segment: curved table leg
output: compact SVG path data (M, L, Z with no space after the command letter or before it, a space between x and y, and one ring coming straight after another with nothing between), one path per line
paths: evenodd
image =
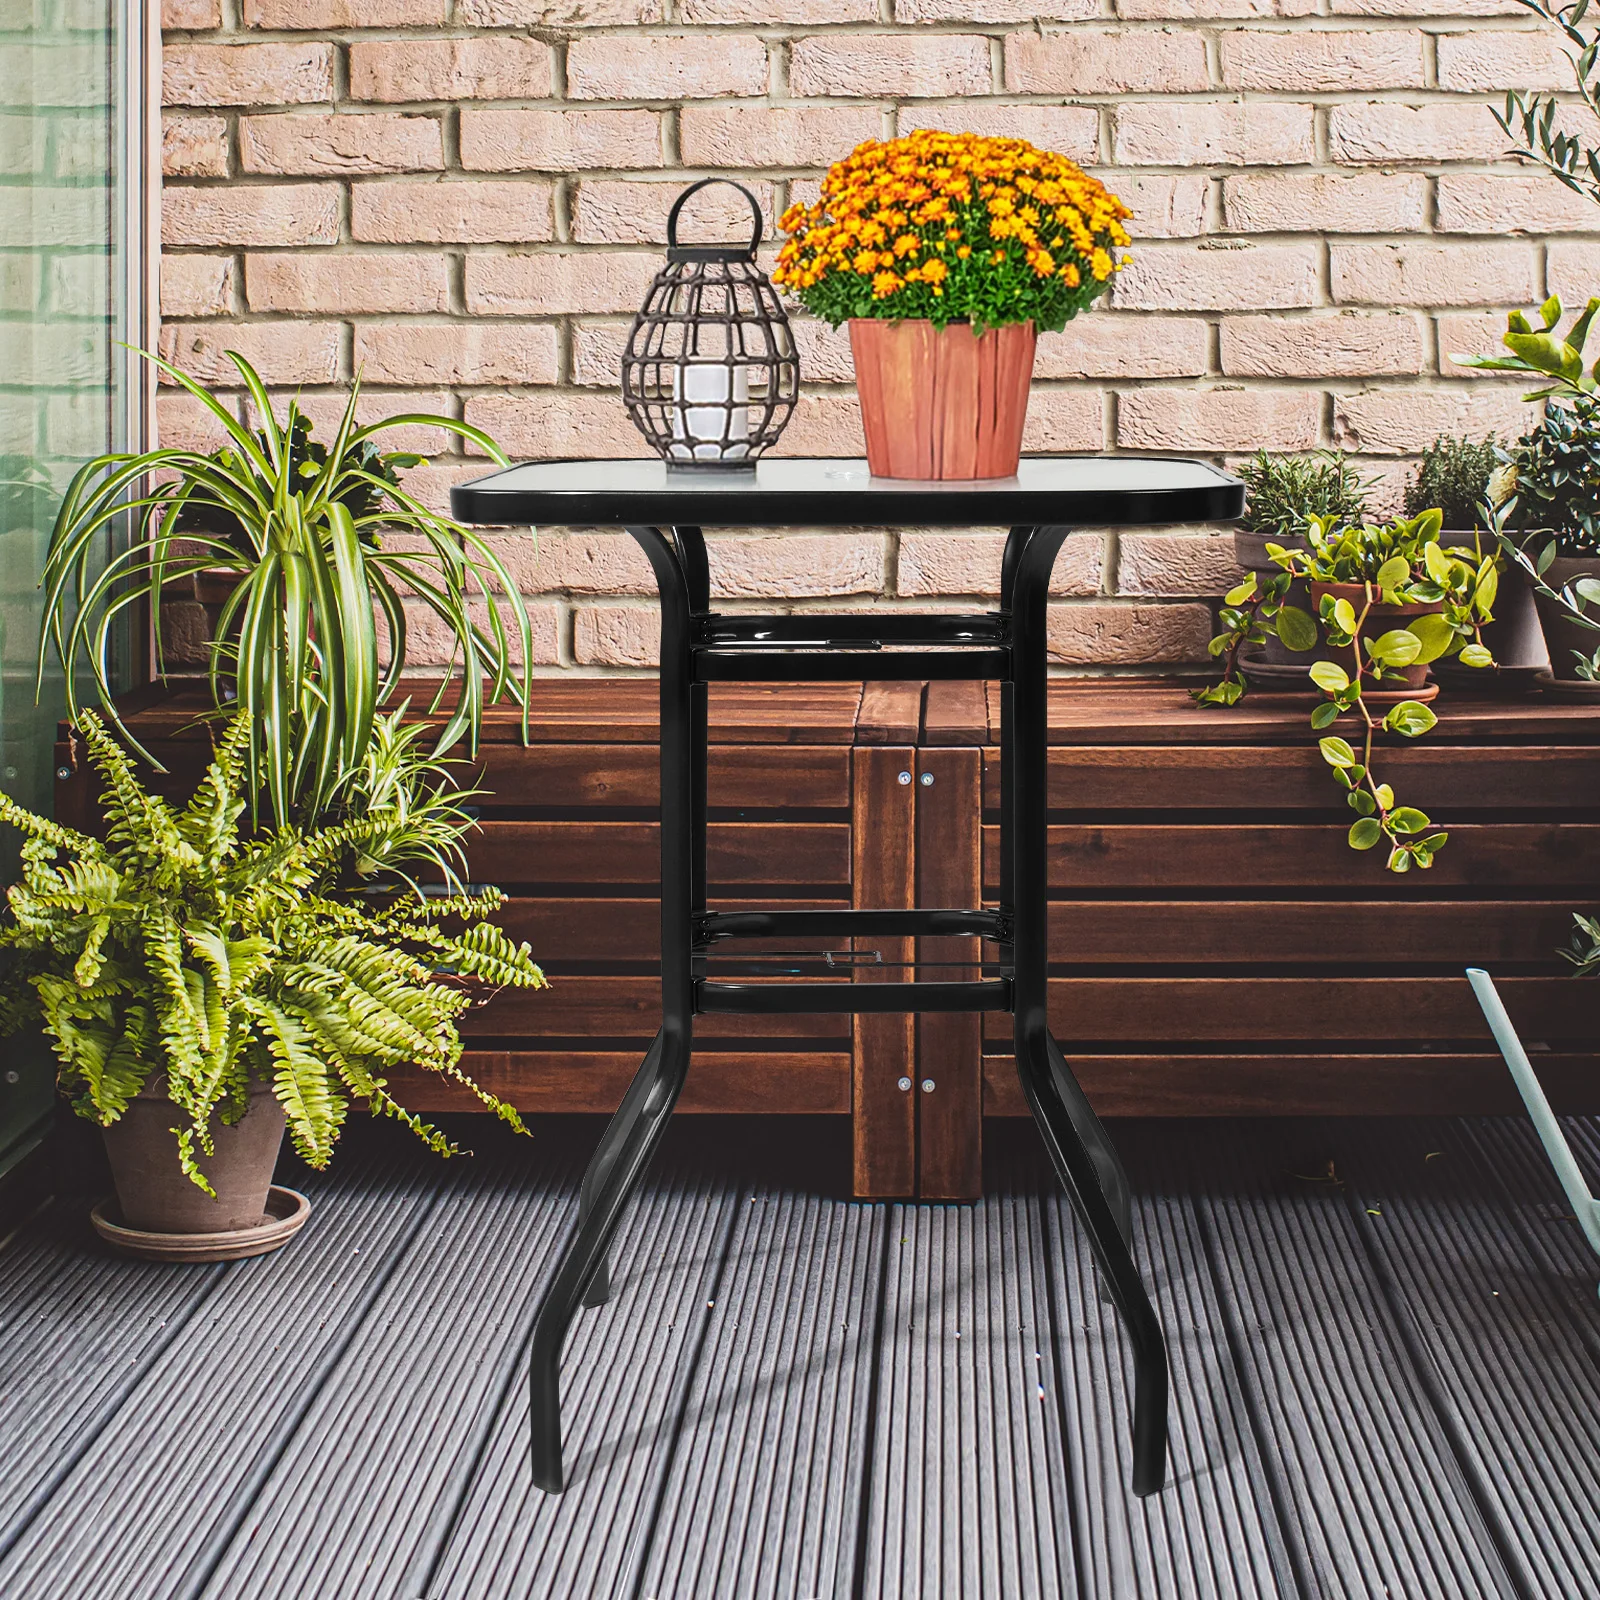
M1015 1051L1019 1078L1048 1153L1087 1236L1104 1284L1120 1316L1133 1352L1135 1373L1133 1490L1141 1497L1158 1491L1164 1483L1167 1448L1168 1373L1162 1329L1131 1254L1131 1200L1122 1164L1050 1032L1048 1021L1048 744L1046 623L1049 578L1055 557L1070 530L1062 527L1013 528L1002 564L1002 607L1012 613L1013 679L1002 686L1004 739L1010 757L1003 787L1004 826L1012 835L1007 889L1013 937Z
M662 1030L634 1081L640 1091L633 1114L611 1150L609 1165L593 1186L589 1212L575 1227L536 1317L530 1352L530 1407L532 1475L536 1487L554 1494L564 1489L560 1407L559 1366L562 1343L585 1290L602 1265L623 1213L660 1140L687 1075L690 1053L690 1035ZM598 1152L591 1168L601 1164ZM620 1109L613 1125L623 1119Z

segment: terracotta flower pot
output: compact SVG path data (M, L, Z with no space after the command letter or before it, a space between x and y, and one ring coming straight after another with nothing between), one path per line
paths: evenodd
M1034 359L1035 335L1032 322L988 329L979 337L967 323L954 323L939 331L926 319L903 320L851 319L849 327L870 470L874 476L919 480L1004 478L1017 472Z
M117 1121L102 1130L123 1224L153 1233L212 1234L260 1227L266 1211L268 1193L285 1127L285 1114L266 1084L253 1088L246 1114L233 1126L214 1125L215 1158L200 1157L200 1164L217 1195L213 1200L184 1174L179 1166L177 1138L170 1130L181 1120L163 1091L159 1074Z
M1358 638L1375 638L1396 627L1405 627L1405 618L1444 611L1443 601L1390 605L1379 602L1372 605ZM1359 616L1366 602L1366 590L1363 584L1313 581L1310 586L1313 614L1319 612L1322 597L1326 595L1350 601ZM1407 691L1419 691L1426 686L1431 664L1422 663L1400 668L1385 668L1385 679L1392 684L1392 674L1398 672ZM1351 664L1350 646L1331 650L1324 641L1314 658L1334 661L1349 672Z

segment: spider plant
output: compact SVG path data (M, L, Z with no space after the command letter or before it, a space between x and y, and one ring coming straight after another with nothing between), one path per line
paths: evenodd
M259 374L241 355L229 351L261 426L250 430L205 386L159 357L140 352L199 402L226 428L230 444L212 453L174 447L96 457L74 474L54 524L44 569L45 615L37 659L40 685L51 653L62 663L69 715L77 717L86 675L106 715L136 750L140 748L117 716L109 682L112 627L120 616L148 602L156 625L157 668L162 671L159 598L165 586L202 572L232 580L210 645L209 684L217 711L242 711L250 731L245 772L254 816L264 795L278 824L321 816L364 765L378 707L394 693L407 663L407 599L433 613L452 640L452 655L430 709L437 710L457 683L460 689L437 740L440 752L466 738L475 753L484 705L508 695L526 709L531 680L532 632L515 583L483 535L427 508L401 483L401 472L422 458L379 449L378 438L406 424L444 429L475 445L501 466L507 458L483 431L449 417L407 413L359 428L355 422L360 381L352 385L334 437L326 447L310 440L311 424L292 399L280 424ZM102 564L103 536L122 518L133 517L128 545ZM380 629L388 631L386 659L380 659Z

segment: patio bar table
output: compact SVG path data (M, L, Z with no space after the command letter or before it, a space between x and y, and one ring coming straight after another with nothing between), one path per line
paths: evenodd
M592 1158L581 1189L578 1219L536 1316L530 1352L533 1481L552 1494L563 1489L559 1385L560 1347L579 1304L601 1304L609 1295L606 1255L628 1201L639 1185L688 1074L695 1016L712 1013L1012 1012L1019 1080L1051 1160L1080 1220L1131 1346L1135 1373L1133 1492L1147 1496L1163 1486L1166 1460L1167 1370L1163 1332L1131 1254L1131 1196L1120 1160L1050 1032L1047 1009L1047 599L1053 560L1072 529L1231 520L1242 511L1243 486L1205 463L1171 458L1028 458L1010 479L935 483L874 478L860 459L771 459L745 470L671 469L657 460L550 461L519 465L451 490L455 517L472 524L594 526L624 529L641 545L652 567L661 600L660 745L662 1025ZM852 680L998 679L1002 687L999 907L718 912L707 904L707 685L716 682ZM713 612L703 528L708 527L1006 527L998 609L971 615L848 612L769 615ZM782 965L783 982L761 979L761 958L744 961L740 978L712 976L728 947L740 940L970 936L996 945L996 958L969 981L829 981L825 957L808 953ZM847 980L859 979L859 951L833 952ZM793 981L796 964L824 968L822 982Z

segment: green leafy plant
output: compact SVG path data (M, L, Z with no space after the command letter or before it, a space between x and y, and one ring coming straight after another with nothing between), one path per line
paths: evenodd
M1316 515L1339 522L1364 522L1367 517L1367 492L1371 486L1340 451L1326 450L1304 455L1272 455L1263 449L1236 470L1248 493L1241 524L1245 531L1283 543L1303 537L1310 518Z
M321 828L285 826L256 838L241 832L250 727L234 717L191 801L180 811L142 788L130 758L92 711L84 711L79 726L105 787L103 842L33 814L0 794L0 819L23 832L22 880L10 888L0 945L9 956L0 978L0 1030L39 1022L55 1045L62 1083L82 1116L109 1125L158 1076L178 1116L179 1159L192 1181L207 1190L197 1153L213 1154L212 1127L242 1117L252 1081L270 1081L299 1154L315 1167L327 1163L352 1099L401 1120L443 1155L455 1147L390 1096L384 1074L411 1063L462 1083L502 1118L520 1129L517 1114L462 1073L457 1021L478 985L542 987L546 981L528 952L484 919L503 902L497 890L426 895L403 886L374 884L374 896L343 892L338 881L352 858L377 862L392 818L355 816ZM460 820L436 816L424 825L442 851L459 838ZM449 919L467 926L453 933L438 925Z
M232 581L210 648L209 683L219 715L239 708L249 732L244 769L252 812L263 796L278 824L318 819L363 764L378 706L393 695L407 662L407 600L439 623L455 651L432 708L459 689L437 741L441 752L465 738L475 750L484 705L508 695L526 706L531 682L532 631L514 581L482 534L432 511L403 486L401 473L421 458L377 447L383 433L410 424L442 429L468 440L502 465L506 458L482 431L450 418L410 413L358 428L354 384L332 441L324 448L293 400L281 424L259 376L242 356L229 352L261 425L250 431L203 385L156 356L149 358L221 423L231 443L212 454L177 447L96 457L74 474L57 516L44 568L45 614L37 664L41 680L52 653L64 667L69 714L78 717L86 677L106 714L138 750L110 700L110 652L114 623L133 608L152 606L160 666L159 597L167 584L204 572ZM102 566L96 562L109 526L131 515L136 530L127 547Z
M1554 93L1508 91L1502 109L1490 108L1498 124L1516 146L1511 153L1541 165L1569 189L1600 202L1600 151L1557 125L1557 116L1568 108ZM1583 28L1590 0L1577 0L1565 6L1550 5L1547 0L1518 0L1526 9L1559 28L1571 47L1567 52L1581 106L1593 117L1600 121L1600 32Z
M1487 497L1502 527L1544 537L1531 541L1540 552L1541 574L1557 554L1600 555L1600 395L1586 395L1570 401L1547 401L1535 426L1500 454L1502 464L1490 480Z
M1308 612L1287 602L1286 596L1294 578L1287 572L1268 577L1263 584L1253 572L1225 595L1219 613L1221 631L1211 639L1208 649L1213 658L1222 657L1223 675L1219 682L1189 693L1202 706L1232 706L1245 696L1248 684L1240 669L1240 654L1245 646L1261 644L1275 636L1290 650L1301 652L1315 648L1318 636L1315 623Z
M1511 354L1504 356L1477 356L1453 353L1450 358L1456 364L1475 369L1516 372L1531 376L1540 386L1522 396L1526 401L1544 400L1554 396L1584 398L1594 394L1600 373L1600 361L1585 369L1585 344L1596 314L1600 309L1600 298L1591 298L1571 328L1563 335L1557 330L1564 313L1560 297L1552 295L1536 313L1541 322L1536 328L1520 310L1510 313L1502 343Z
M1405 516L1413 517L1433 508L1441 510L1445 529L1471 529L1479 527L1488 481L1500 464L1497 437L1490 435L1480 442L1442 435L1424 450L1418 467L1406 485L1403 506Z

